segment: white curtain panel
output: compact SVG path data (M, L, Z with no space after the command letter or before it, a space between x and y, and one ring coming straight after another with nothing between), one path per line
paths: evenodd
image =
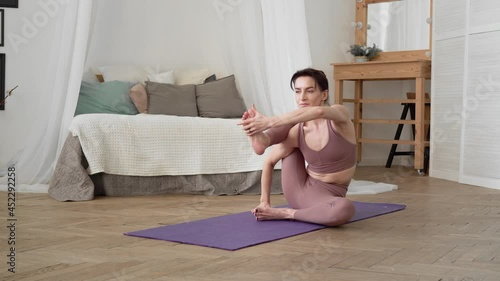
M254 103L258 110L267 116L278 115L296 109L293 92L288 85L294 71L311 66L311 62L304 4L304 0L263 0L259 1L234 1L235 5L219 13L220 23L220 46L224 50L226 67L229 73L235 73L240 91L248 107Z
M219 14L218 26L220 47L223 51L225 67L229 74L234 74L236 78L239 90L243 97L248 108L253 104L264 114L272 114L272 109L267 97L268 93L263 44L262 19L261 7L259 1L239 1L237 5L229 10Z
M62 99L65 99L64 109L58 134L59 134L56 158L57 159L67 136L69 132L69 127L74 116L78 100L80 87L84 70L88 46L92 17L92 5L97 5L98 1L79 0L77 19L67 19L73 27L74 32L63 36L63 39L69 39L68 50L71 59L68 61L62 61L57 69L62 72L61 77L67 76L64 81L68 81L66 86L64 83L58 83ZM62 49L66 43L62 43Z
M50 102L43 119L34 121L35 126L27 143L16 162L18 191L45 192L53 172L57 158L66 137L69 133L68 129L76 107L84 64L93 2L86 0L73 0L61 5L59 12L54 19L57 26L51 48L50 58L51 64L47 66L45 88L39 90ZM5 190L7 186L1 185L0 190Z
M264 40L265 52L265 61L269 93L268 100L272 107L272 111L273 115L282 114L297 109L293 92L290 86L290 77L298 70L312 66L308 35L304 0L261 0L263 19Z

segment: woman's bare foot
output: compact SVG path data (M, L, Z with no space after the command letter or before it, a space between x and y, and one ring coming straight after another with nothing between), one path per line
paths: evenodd
M292 219L294 218L294 214L296 210L288 208L275 208L269 207L265 208L259 207L254 210L253 214L255 215L256 219L260 221L265 220L273 220Z
M269 147L270 143L270 139L268 135L264 132L260 132L249 136L253 150L258 155L262 155L265 151L266 148ZM256 116L256 110L254 106L252 104L252 108L244 113L242 117L243 121Z
M254 135L250 136L249 136L251 143L253 149L256 154L261 155L265 152L266 148L269 146L270 140L269 136L265 133L261 132Z

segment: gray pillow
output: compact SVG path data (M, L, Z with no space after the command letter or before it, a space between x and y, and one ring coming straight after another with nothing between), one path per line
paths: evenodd
M216 75L217 74L212 74L212 75L206 78L203 83L205 83L212 82L217 80Z
M236 87L234 74L233 75L211 82L209 82L204 84L196 85L196 100L199 116L203 117L222 118L240 118L246 110L246 107L244 102Z
M196 117L198 115L195 92L195 85L187 84L189 85L178 85L153 82L148 81L146 84L146 89L148 96L148 114L161 114L183 116L191 116Z

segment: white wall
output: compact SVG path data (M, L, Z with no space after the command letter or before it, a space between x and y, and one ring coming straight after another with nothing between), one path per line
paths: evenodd
M466 71L464 62L465 48L465 34L466 0L458 1L435 1L434 6L433 58L432 73L433 82L432 89L437 94L433 96L432 103L431 149L430 176L456 181L459 179L462 116L463 86Z
M167 0L108 0L100 1L93 35L88 53L87 66L94 66L125 64L148 65L159 66L160 70L181 69L208 67L220 77L230 74L224 64L224 54L217 39L220 35L215 27L222 20L214 7L215 2L230 3L226 0L191 0L187 1ZM13 97L9 98L6 111L0 111L0 167L4 166L23 146L31 131L41 125L35 122L50 101L44 99L43 86L51 81L52 73L46 73L45 68L49 63L47 57L51 47L54 30L52 16L48 16L48 22L40 27L26 44L19 45L17 54L7 35L4 50L7 55L7 89L20 84ZM315 0L306 2L306 12L313 67L324 70L330 79L331 100L334 94L332 63L349 61L350 56L345 53L346 47L354 41L354 31L350 24L354 20L355 2L350 0ZM56 0L23 1L18 9L5 9L6 33L12 32L21 35L27 22L47 11L43 4ZM412 88L403 83L382 81L365 83L365 96L379 98L384 96L401 97ZM390 149L390 145L364 144L362 165L384 165ZM366 108L365 113L367 117L380 118L399 118L402 107L397 104L386 107ZM363 132L366 137L392 138L396 130L396 126L366 125ZM345 90L346 96L353 92L352 85L346 85ZM230 9L224 13L231 13Z
M58 16L56 6L47 6L48 0L42 1L20 1L20 8L16 9L6 8L4 13L5 21L4 29L5 37L4 47L0 47L0 52L6 53L6 90L11 89L17 85L20 86L14 91L14 95L7 99L6 110L0 112L0 175L7 163L19 150L23 148L26 140L30 137L30 133L43 125L37 123L38 116L43 116L50 100L44 99L44 90L47 84L51 82L54 74L46 72L46 68L50 63L48 59L51 49L53 36L55 32L54 17Z
M96 19L96 23L89 50L87 62L87 67L94 67L110 65L146 65L158 67L160 71L187 69L208 68L220 78L228 74L224 64L223 54L218 41L220 30L216 28L221 20L213 4L215 0L192 0L188 1L168 0L151 0L147 1L129 0L109 0L100 2Z

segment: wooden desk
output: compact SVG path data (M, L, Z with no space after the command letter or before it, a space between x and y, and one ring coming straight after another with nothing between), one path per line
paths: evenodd
M410 144L415 146L414 155L414 168L421 172L424 167L424 148L429 144L425 142L425 122L424 109L425 105L424 94L425 79L431 79L431 60L415 60L413 61L394 61L390 62L378 61L372 61L364 63L338 63L332 64L334 73L335 87L335 104L341 104L344 102L354 102L354 122L358 147L358 162L361 161L362 143L365 142L393 144L391 143L406 144ZM415 100L397 99L383 100L363 99L363 81L375 81L376 80L415 80L416 86L415 92L416 92ZM416 115L415 121L403 120L368 120L362 118L362 103L401 103L403 102L415 103ZM395 124L401 123L408 124L415 124L415 140L398 140L366 139L362 138L362 123ZM354 99L343 99L343 81L355 81L355 87Z

